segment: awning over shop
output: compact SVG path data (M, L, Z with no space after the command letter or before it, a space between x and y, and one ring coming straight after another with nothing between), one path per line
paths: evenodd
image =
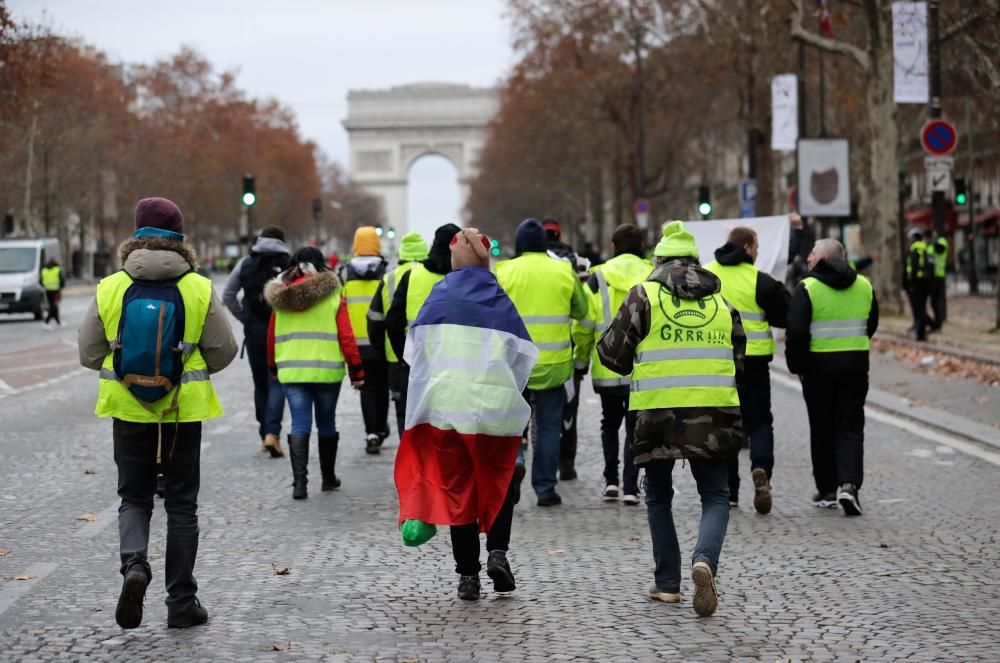
M919 229L929 231L933 229L933 211L930 205L921 204L907 207L904 213L904 218L908 229L918 228ZM950 203L944 208L944 219L946 232L952 233L961 225L967 225L967 219L959 216Z

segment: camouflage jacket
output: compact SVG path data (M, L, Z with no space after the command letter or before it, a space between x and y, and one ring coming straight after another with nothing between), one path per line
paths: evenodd
M644 466L653 461L671 459L714 459L729 458L736 454L745 441L739 407L690 407L667 409L643 410L638 412L632 448L636 465ZM650 331L651 304L641 284L630 290L608 329L599 340L597 349L602 365L625 376L631 373L637 347ZM688 259L672 259L656 267L647 280L660 283L682 299L697 299L720 292L721 283L715 275L700 267L696 261ZM736 366L737 381L741 380L746 346L746 337L738 312L727 302L733 322L732 341Z

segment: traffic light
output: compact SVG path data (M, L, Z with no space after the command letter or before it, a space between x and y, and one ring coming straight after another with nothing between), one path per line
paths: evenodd
M710 198L710 189L706 184L698 187L698 211L703 219L707 219L712 213L712 206Z
M495 257L499 257L501 254L500 244L499 240L495 239L490 239L490 254Z
M323 216L323 206L321 198L314 198L312 202L312 210L313 218L316 222L322 220Z
M245 173L243 176L243 184L242 203L248 207L252 207L255 203L256 199L255 192L255 179L253 173Z
M387 231L387 238L391 240L395 238L396 234L394 227L390 227Z
M381 225L376 225L375 228L376 233L378 237L382 237L383 235L383 229Z
M955 178L954 181L955 199L955 203L960 206L965 205L968 201L966 182L964 178Z

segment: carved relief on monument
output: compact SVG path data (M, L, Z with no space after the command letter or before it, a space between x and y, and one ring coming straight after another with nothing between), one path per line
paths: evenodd
M387 150L381 150L377 151L358 151L355 162L357 171L362 172L390 172L393 170L392 165L392 152Z

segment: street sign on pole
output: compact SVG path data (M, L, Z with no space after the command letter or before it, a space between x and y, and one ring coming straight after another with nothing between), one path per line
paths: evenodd
M925 158L924 162L928 180L929 191L947 193L951 185L951 174L954 161L952 157L938 157L930 156Z
M957 143L957 131L951 123L942 119L932 119L924 124L920 133L920 139L924 150L932 156L943 157L948 155L954 150Z
M739 190L740 196L740 214L741 218L752 218L756 216L756 200L758 189L756 179L748 179L741 181Z
M633 208L633 212L636 219L636 223L639 228L643 230L647 230L649 223L649 216L651 209L651 202L647 199L641 198L634 201Z

